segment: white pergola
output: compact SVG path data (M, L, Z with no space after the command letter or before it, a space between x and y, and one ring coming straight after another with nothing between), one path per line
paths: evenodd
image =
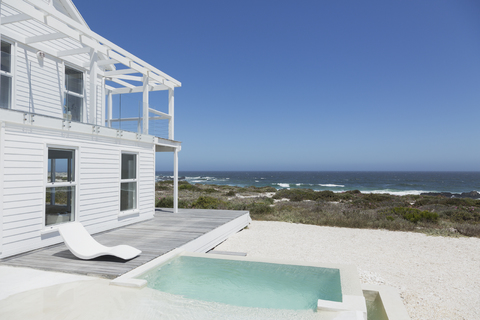
M105 102L105 96L107 96L107 113L106 118L102 107L102 123L106 120L108 128L112 123L112 94L143 93L142 124L142 134L148 135L149 119L165 119L169 120L168 131L168 140L174 140L174 88L182 86L180 82L142 60L94 32L87 25L74 5L68 0L0 0L0 36L5 36L27 45L45 54L59 58L74 65L83 67L90 75L90 109L88 123L98 123L95 110L98 97L96 88L98 76L102 78L102 106ZM164 113L149 107L149 92L168 90L168 113ZM157 151L174 151L174 207L176 213L178 206L178 154L179 148L172 148L157 146ZM155 117L149 117L149 113L154 113Z

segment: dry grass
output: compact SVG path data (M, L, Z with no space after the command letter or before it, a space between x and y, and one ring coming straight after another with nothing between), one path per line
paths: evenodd
M363 194L358 191L351 191L343 193L335 193L328 191L318 192L308 189L277 190L271 187L248 187L244 188L229 186L190 184L182 181L179 186L179 208L205 208L235 210L249 210L253 220L278 221L317 225L356 228L381 229L422 232L432 235L451 236L467 236L480 237L480 201L469 199L450 199L442 197L408 195L404 196L397 196L381 194ZM173 207L173 193L171 180L157 183L156 193L157 199L157 207ZM279 199L290 199L283 202Z

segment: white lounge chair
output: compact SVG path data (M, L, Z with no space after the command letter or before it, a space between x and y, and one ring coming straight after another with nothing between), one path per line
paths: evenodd
M77 257L81 259L91 259L105 255L110 255L118 257L125 260L131 259L139 255L142 251L127 245L118 245L114 247L106 247L97 242L79 222L69 222L71 223L66 223L59 226L59 231L68 249Z

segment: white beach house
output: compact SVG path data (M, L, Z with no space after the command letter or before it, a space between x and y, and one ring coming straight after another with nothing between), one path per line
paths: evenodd
M155 152L172 152L174 175L174 212L177 211L178 152L182 145L174 139L174 91L181 83L92 31L70 0L0 0L1 27L0 138L0 258L6 257L61 242L57 228L60 223L79 220L91 234L152 218L155 211ZM121 119L112 115L114 95L136 94L140 97L136 116ZM164 113L149 105L149 92L167 90ZM164 136L152 130L164 124ZM129 122L129 130L124 129Z

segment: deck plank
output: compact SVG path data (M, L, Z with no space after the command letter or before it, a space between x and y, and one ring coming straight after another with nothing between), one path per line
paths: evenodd
M75 257L66 247L63 243L17 255L0 260L0 265L34 268L44 270L97 276L105 278L112 279L177 248L249 212L243 211L212 210L194 209L179 209L179 213L175 214L169 209L157 209L154 219L92 235L95 239L103 245L110 246L121 244L127 244L142 250L142 254L134 259L126 261L114 257L106 256L90 260L81 260Z

